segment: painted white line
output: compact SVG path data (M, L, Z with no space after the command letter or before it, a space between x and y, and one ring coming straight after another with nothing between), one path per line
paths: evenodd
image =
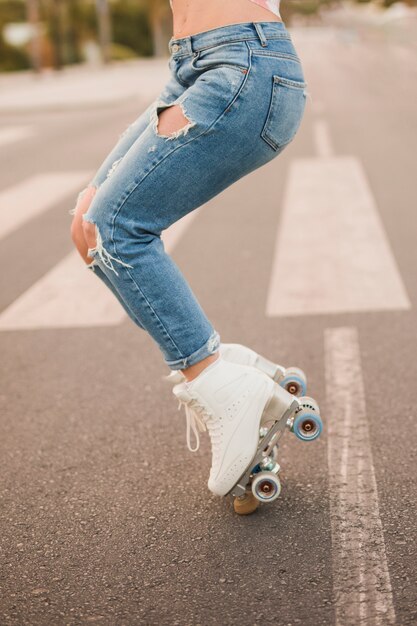
M165 248L168 253L171 253L177 244L180 239L200 212L203 207L199 207L179 220L170 227L163 232L161 237L164 243Z
M82 327L117 325L125 319L126 315L119 302L103 283L85 265L78 253L74 250L25 292L0 314L0 330ZM162 237L167 253L172 250L198 213L200 208L180 220L164 232Z
M117 324L124 319L125 314L120 304L98 278L94 277L91 271L86 267L78 253L75 251L66 257L51 270L25 292L0 314L0 330L47 328L53 328L77 326L96 326Z
M329 129L328 124L325 120L321 119L316 119L313 124L313 134L314 142L317 154L319 157L323 157L325 158L333 156L334 153L331 141Z
M313 111L316 114L323 114L325 111L325 106L323 101L321 100L317 100L315 97L314 100L311 96L311 100ZM309 93L308 88L307 89L307 93Z
M371 310L396 310L407 309L411 306L364 172L360 162L354 156L314 159L299 159L292 162L284 200L283 213L276 244L266 308L266 316L278 316L352 312Z
M30 126L13 126L5 128L7 127L0 128L0 146L4 146L30 137L34 135L35 131L34 127Z
M378 496L366 410L364 385L362 376L358 336L356 328L343 327L326 329L325 337L326 403L328 414L325 422L328 440L328 455L332 541L333 579L337 626L394 626L395 620L392 591L386 556L383 532L379 512Z
M81 185L87 181L92 172L80 171L72 172L54 172L36 175L0 192L0 238L5 237L28 221L46 211L73 193L81 189ZM76 194L73 199L74 206L76 199Z

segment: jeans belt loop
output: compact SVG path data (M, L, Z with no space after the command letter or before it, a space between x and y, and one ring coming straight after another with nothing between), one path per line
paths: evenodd
M254 26L256 30L260 41L262 46L265 47L268 45L267 42L267 40L261 25L259 22L253 22Z

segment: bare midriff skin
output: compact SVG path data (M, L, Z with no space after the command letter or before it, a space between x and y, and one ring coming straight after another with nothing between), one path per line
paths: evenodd
M173 36L175 39L184 37L204 31L227 25L232 24L256 21L283 21L270 11L247 0L173 0Z
M201 32L228 25L249 22L264 22L271 21L282 22L280 18L268 10L247 0L173 0L173 38L178 39ZM75 215L71 227L71 233L73 241L84 261L89 264L93 259L88 256L88 249L96 246L96 234L94 225L83 220L82 216L88 209L97 190L93 187L89 187L77 203ZM163 136L168 136L188 123L179 105L175 105L165 109L160 113L158 120L158 133ZM219 350L217 352L209 356L189 367L181 370L187 381L193 380L209 365L219 358Z

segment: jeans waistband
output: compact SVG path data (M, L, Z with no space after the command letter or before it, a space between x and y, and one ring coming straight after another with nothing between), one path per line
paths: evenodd
M219 27L191 35L181 38L171 38L169 41L169 52L174 56L185 56L212 46L231 42L258 39L263 47L267 47L268 40L273 39L291 39L290 35L284 23L279 21L269 21L265 22L248 22L232 24Z

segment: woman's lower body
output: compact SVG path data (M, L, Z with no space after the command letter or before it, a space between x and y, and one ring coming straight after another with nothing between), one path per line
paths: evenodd
M133 321L152 336L171 370L181 370L203 361L219 350L220 335L209 320L176 264L165 251L160 234L172 224L209 200L236 181L276 157L294 139L304 112L306 93L302 67L284 22L271 21L232 24L169 41L171 77L158 98L125 131L88 186L97 190L82 218L89 247L87 256L92 260L88 267L111 289ZM212 420L214 408L210 402L213 386L205 395L204 382L221 378L233 379L254 375L251 389L262 394L255 405L250 433L257 432L263 408L271 392L271 380L264 374L242 370L242 364L233 373L222 360L215 371L213 363L204 370L204 381L198 376L194 387L199 398L200 421ZM175 106L183 124L169 134L159 128L162 112ZM233 471L224 483L224 476L212 479L218 486L211 490L222 494L234 477ZM188 387L185 395L177 384L176 396L196 406L196 397L189 397L193 387ZM248 455L245 436L235 449L243 449L242 464ZM239 440L239 428L232 428L233 436ZM215 411L221 411L217 403Z
M89 266L117 295L132 319L152 336L162 351L166 363L172 369L183 369L217 351L220 341L219 334L211 324L177 266L165 251L161 236L162 231L245 175L276 157L294 136L302 117L305 101L305 84L301 65L287 30L282 22L238 23L170 41L170 79L157 100L127 129L90 182L97 190L83 219L95 226L95 246L88 251L93 261ZM159 114L166 108L178 104L188 121L181 130L168 136L159 134L157 126Z

